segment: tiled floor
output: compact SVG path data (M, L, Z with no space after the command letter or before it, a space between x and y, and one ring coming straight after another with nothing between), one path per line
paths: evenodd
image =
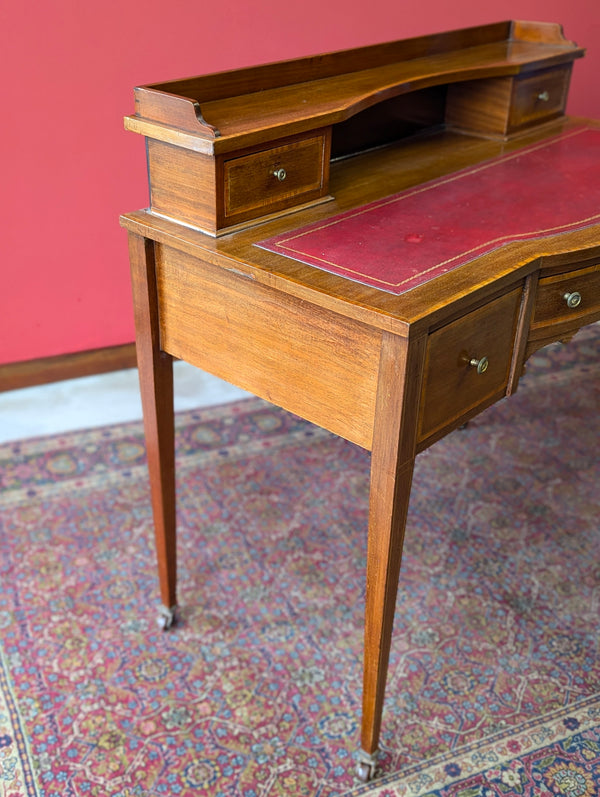
M41 386L0 393L0 443L32 437L140 419L141 411L137 369L131 369L106 374L59 382ZM242 398L248 394L183 362L175 362L174 367L175 393L175 411L219 404Z

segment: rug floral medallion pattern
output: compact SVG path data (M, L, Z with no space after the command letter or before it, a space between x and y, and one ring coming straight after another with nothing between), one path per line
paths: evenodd
M156 622L158 595L142 424L130 424L0 446L0 797L152 797L200 795L219 797L492 797L552 795L595 797L600 793L600 510L599 482L600 326L582 331L568 346L550 346L533 357L517 393L418 456L407 529L381 738L381 777L366 786L354 781L361 698L362 637L369 461L368 453L257 399L181 414L177 419L180 614L176 628L163 633Z

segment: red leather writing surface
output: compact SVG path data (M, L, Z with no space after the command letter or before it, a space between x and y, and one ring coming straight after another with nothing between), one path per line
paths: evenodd
M600 131L586 128L579 129L427 183L318 223L263 241L258 246L365 284L399 294L510 242L543 237L591 225L600 221Z

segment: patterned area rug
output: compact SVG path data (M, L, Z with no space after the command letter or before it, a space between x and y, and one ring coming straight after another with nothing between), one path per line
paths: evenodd
M166 795L363 797L492 797L508 795L590 797L600 794L600 508L599 483L600 326L595 324L566 346L551 346L533 357L517 394L489 410L418 457L409 516L382 733L382 777L365 787L353 778L359 727L369 454L257 399L181 415L177 421L181 620L174 630L162 633L156 622L157 590L150 509L141 424L126 425L0 446L0 797L162 797Z

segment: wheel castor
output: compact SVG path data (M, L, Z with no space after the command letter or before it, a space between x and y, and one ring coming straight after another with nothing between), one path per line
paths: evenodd
M375 777L377 768L377 754L370 755L361 750L358 752L358 762L356 768L356 776L361 782L366 783L370 781Z
M168 630L174 625L176 618L176 607L169 608L165 606L161 606L158 613L157 622L159 626L162 630Z

